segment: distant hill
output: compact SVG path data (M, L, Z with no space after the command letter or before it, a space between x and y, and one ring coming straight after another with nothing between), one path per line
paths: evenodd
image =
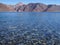
M6 12L4 11L16 12L60 12L60 5L48 5L40 3L31 3L27 4L19 3L15 5L8 5L0 3L0 13L2 11Z
M4 11L2 12L9 11L10 12L11 10L11 12L15 11L14 8L13 6L12 8L12 6L0 3L0 12Z

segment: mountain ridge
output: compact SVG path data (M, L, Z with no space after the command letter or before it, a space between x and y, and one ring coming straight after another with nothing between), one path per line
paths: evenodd
M31 3L27 4L19 3L15 5L8 5L1 3L0 4L0 13L2 11L6 12L4 11L8 12L6 11L13 12L60 12L60 5L55 5L51 4L53 5L48 5L41 3Z

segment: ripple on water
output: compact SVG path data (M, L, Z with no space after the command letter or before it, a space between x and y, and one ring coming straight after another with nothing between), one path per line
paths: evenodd
M43 12L41 16L40 13L38 13L38 16L36 15L36 13L32 13L35 14L35 15L32 15L30 14L30 15L28 14L28 15L26 15L23 13L24 15L22 15L20 16L20 12L19 15L10 15L8 16L4 14L5 16L7 16L7 17L3 18L0 19L0 45L60 45L60 34L58 33L59 31L57 31L57 29L60 30L59 26L60 28L59 21L58 21L58 25L56 21L53 21L57 19L57 20L60 20L59 19L55 17L55 13L53 17L52 14L48 16L48 15L46 15ZM53 19L55 17L56 19ZM4 16L3 16L4 17ZM60 17L59 17L60 18Z

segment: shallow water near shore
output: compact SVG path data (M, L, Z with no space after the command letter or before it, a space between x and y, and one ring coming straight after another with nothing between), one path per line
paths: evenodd
M58 12L53 13L55 12L0 12L0 45L59 45L60 43L60 13Z

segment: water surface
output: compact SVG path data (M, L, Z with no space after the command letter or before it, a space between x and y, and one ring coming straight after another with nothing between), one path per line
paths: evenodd
M46 45L49 45L47 42L51 41L51 44L50 45L52 45L53 44L53 41L55 42L53 39L55 39L56 38L58 40L59 39L60 42L60 13L59 12L53 13L53 12L20 12L20 13L18 13L16 12L15 14L14 12L2 12L0 13L0 42L2 44L4 43L4 44L7 43L7 44L10 44L11 43L11 45L14 45L15 44L18 45L19 43L20 45L22 44L25 45L25 44L27 45L31 43L31 39L33 41L33 39L37 40L37 42L45 39L48 38L49 41L46 41L44 43L46 43ZM32 42L33 44L30 45L34 45L34 42ZM57 43L56 45L60 44L60 43ZM14 42L15 40L16 42ZM30 41L30 43L28 43ZM43 43L41 43L43 45ZM13 44L12 41L13 41ZM8 43L8 42L10 42ZM24 43L24 42L26 42ZM8 38L7 37L8 37ZM22 39L21 39L22 38ZM5 41L5 42L4 42ZM20 41L20 42L19 42ZM37 43L38 44L38 43ZM40 43L39 43L40 44Z

